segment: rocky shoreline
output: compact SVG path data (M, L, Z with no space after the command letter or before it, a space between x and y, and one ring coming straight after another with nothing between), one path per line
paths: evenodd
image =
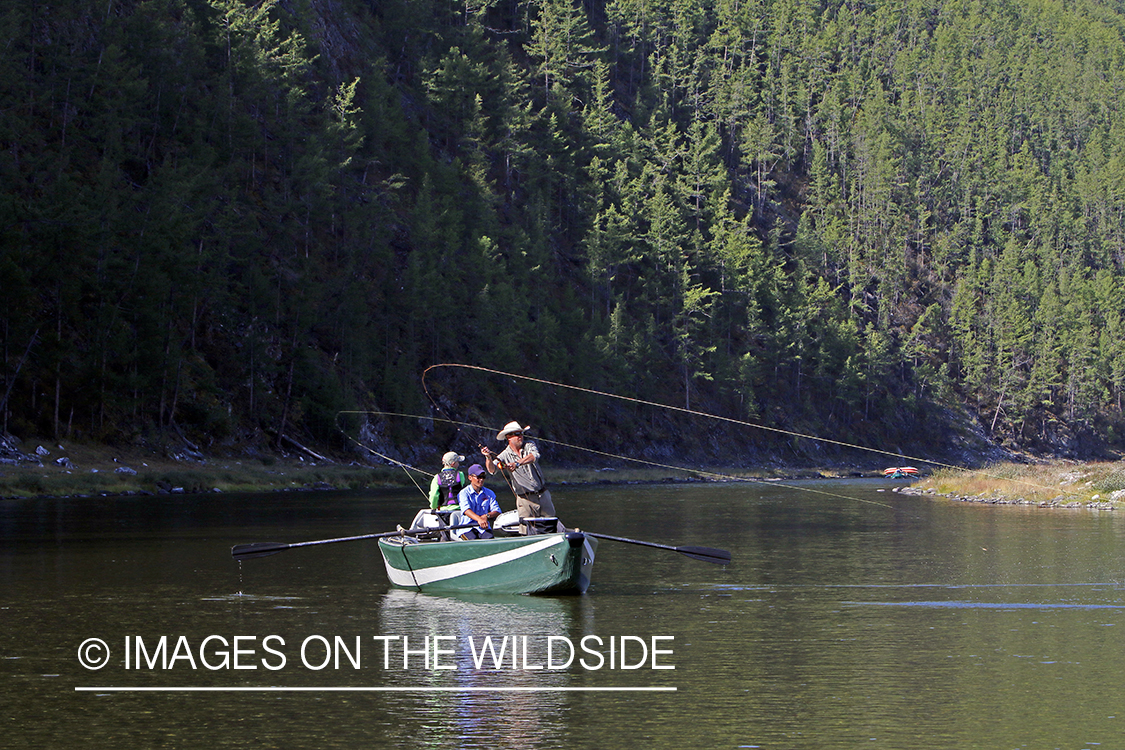
M940 493L933 488L896 487L892 491L903 495L940 497L957 502L986 504L991 505L1008 505L1043 508L1076 509L1103 511L1113 511L1118 509L1116 503L1125 498L1125 491L1116 491L1106 500L1097 495L1087 501L1069 499L1064 495L1060 495L1050 500L1033 500L1022 497L1012 498L987 493L971 496L952 493ZM1120 495L1116 499L1113 495Z
M404 465L372 464L346 456L244 450L208 456L136 447L24 441L0 434L0 499L63 498L237 492L320 491L404 488L429 480L424 466L406 471ZM957 502L1051 509L1117 510L1125 501L1125 462L1026 461L1018 463L996 463L979 470L939 470L919 476L912 484L896 486L891 491L910 496L939 498ZM618 484L668 482L778 481L782 480L879 477L883 472L838 459L818 466L788 464L775 458L755 462L755 468L679 468L664 464L604 466L551 463L551 481L559 485Z

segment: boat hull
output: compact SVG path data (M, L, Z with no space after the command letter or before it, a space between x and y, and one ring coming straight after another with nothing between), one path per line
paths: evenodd
M579 532L561 533L446 542L416 542L409 538L395 537L378 540L390 582L395 586L428 592L551 594L583 593L588 588L598 540Z

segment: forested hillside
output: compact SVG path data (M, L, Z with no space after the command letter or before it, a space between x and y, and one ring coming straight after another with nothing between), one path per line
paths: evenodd
M6 0L0 20L0 431L110 441L156 441L172 433L205 445L264 445L286 434L315 446L344 447L335 415L350 408L435 415L419 380L434 362L471 363L869 445L926 444L964 414L1004 446L1077 455L1119 444L1125 381L1125 4L1117 0L912 0L857 2L778 0L467 0L101 0ZM573 441L613 446L665 439L653 415L521 383L446 370L432 380L448 418L527 419ZM370 419L365 433L401 444L417 424Z

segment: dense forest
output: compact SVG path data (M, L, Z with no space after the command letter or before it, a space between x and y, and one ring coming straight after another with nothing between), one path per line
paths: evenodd
M325 449L346 449L337 414L351 409L542 424L545 434L615 449L693 432L638 408L515 380L446 369L422 384L421 373L435 362L474 364L868 445L935 447L939 436L975 428L1000 446L1043 453L1087 455L1120 445L1125 389L1125 6L1121 0L467 0L457 3L428 0L7 0L0 19L0 432L113 442L181 440L200 446L281 446L282 435ZM419 423L380 416L346 429L404 449ZM744 440L766 447L777 433L748 433Z

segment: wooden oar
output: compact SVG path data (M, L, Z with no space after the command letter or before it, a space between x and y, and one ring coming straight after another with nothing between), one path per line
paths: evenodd
M694 559L721 565L728 565L731 561L731 555L729 551L721 549L691 546L672 546L632 539L618 537L585 531L579 532L596 538L674 551ZM508 524L499 527L506 529L512 529L521 524L527 524L535 522L558 522L558 517L548 517L540 518L533 517L529 518L520 518L517 524Z
M673 551L697 560L722 565L728 565L731 561L731 553L726 550L713 548L690 546L672 546L626 538L617 537L582 530L582 532L595 538Z
M479 523L468 523L459 525L436 528L414 529L339 538L291 543L276 543L268 542L241 544L233 546L231 550L232 557L239 560L273 555L289 549L301 547L400 536L412 536L429 533L477 527Z

